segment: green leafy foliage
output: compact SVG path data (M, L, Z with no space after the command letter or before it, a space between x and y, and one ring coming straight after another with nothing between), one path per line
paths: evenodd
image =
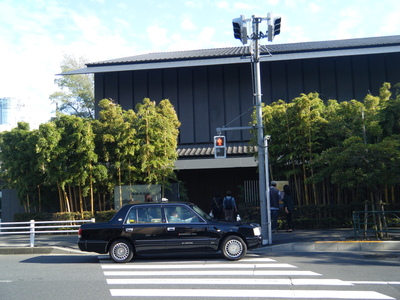
M82 215L84 211L106 210L111 207L114 186L149 183L166 185L170 179L174 177L173 168L177 156L176 149L180 123L173 107L168 100L162 100L158 105L146 98L138 108L137 113L132 110L125 111L111 100L105 99L99 103L102 109L98 121L73 115L59 115L51 121L40 125L39 130L29 131L27 124L20 123L16 129L0 134L0 142L3 177L8 187L18 189L18 195L28 212L32 209L40 211L41 198L40 193L42 187L51 187L58 192L58 199L48 197L47 202L57 202L61 212L78 212Z
M79 75L64 75L54 81L58 85L60 90L50 95L50 100L57 105L57 110L62 113L74 115L86 118L94 118L94 79L93 74L81 74ZM85 67L86 59L82 58L76 58L71 55L65 55L61 67L61 71L62 73L78 69Z
M320 205L345 204L354 201L373 201L378 209L382 203L395 202L400 180L399 165L400 99L397 85L393 93L389 83L383 83L378 96L368 94L362 101L354 100L339 102L333 99L323 102L317 93L302 94L287 104L283 99L263 107L264 133L272 136L269 146L270 180L288 180L293 187L297 205Z

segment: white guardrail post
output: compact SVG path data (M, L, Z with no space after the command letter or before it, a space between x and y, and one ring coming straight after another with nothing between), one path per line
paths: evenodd
M35 222L34 220L30 220L30 247L34 247L35 231Z

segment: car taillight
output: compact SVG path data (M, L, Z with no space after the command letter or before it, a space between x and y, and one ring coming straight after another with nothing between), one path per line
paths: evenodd
M81 238L82 236L82 229L80 228L78 232L78 238Z

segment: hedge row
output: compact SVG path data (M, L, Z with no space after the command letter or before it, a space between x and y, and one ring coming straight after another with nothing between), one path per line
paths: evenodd
M349 228L353 227L353 211L364 211L364 203L354 203L347 205L309 205L298 207L296 206L292 216L295 229L317 229L340 228ZM259 223L261 223L260 207L247 204L240 204L239 213L243 221L244 220ZM286 225L285 214L281 208L278 223L278 229L286 229ZM385 211L400 211L400 204L392 204L385 206Z

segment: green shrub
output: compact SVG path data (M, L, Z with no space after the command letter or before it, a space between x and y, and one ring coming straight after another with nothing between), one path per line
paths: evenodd
M239 207L239 208L238 212L242 220L242 221L258 223L260 224L261 222L261 217L260 208L259 206L255 206L251 204L247 203L241 203Z
M89 220L94 217L93 216L90 212L84 212L83 216L85 217L83 219L81 213L75 212L67 212L49 213L45 213L41 212L39 213L19 213L14 215L14 221L17 222L27 222L31 220L40 221L56 221L79 220Z
M111 218L116 214L117 210L111 210L107 211L97 212L95 214L96 223L102 222L106 222L110 221Z
M51 213L39 212L35 213L18 213L14 215L14 221L17 222L29 222L30 220L41 221L46 221L53 220L52 217L53 214Z
M295 207L295 211L293 213L293 221L295 229L340 228L352 228L352 212L357 205L353 204L351 205L310 205L299 207ZM239 213L243 221L261 223L261 216L260 207L247 203L240 203ZM278 220L278 230L286 229L286 219L283 211L281 208Z

